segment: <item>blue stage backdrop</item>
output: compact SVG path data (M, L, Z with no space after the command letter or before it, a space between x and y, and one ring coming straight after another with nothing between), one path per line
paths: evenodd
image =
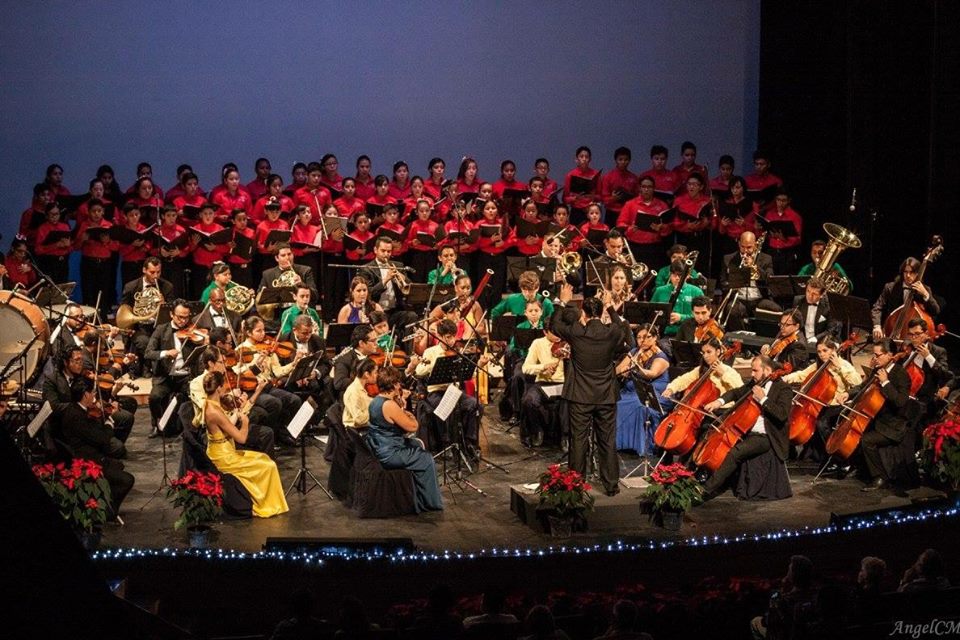
M218 182L219 167L230 160L239 163L243 182L252 180L255 157L269 157L275 171L288 179L293 162L315 160L328 151L338 155L342 175L351 172L357 154L370 154L375 172L389 174L393 161L405 159L414 174L424 174L430 156L443 157L452 176L464 154L478 159L482 179L496 180L502 159L517 161L519 178L529 178L535 157L547 156L558 181L573 165L576 146L591 146L596 168L610 169L613 150L621 144L633 149L633 170L647 169L650 144L666 144L675 165L682 140L693 140L713 173L720 153L733 153L740 169L756 143L760 0L707 1L683 4L653 1L599 2L241 2L68 2L6 3L0 34L0 208L4 251L46 165L57 161L65 167L65 184L75 193L83 192L99 164L111 163L124 190L133 182L137 162L150 161L159 186L169 189L178 163L191 163L207 190Z

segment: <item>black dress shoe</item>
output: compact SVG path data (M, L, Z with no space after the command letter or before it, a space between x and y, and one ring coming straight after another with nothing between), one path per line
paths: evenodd
M562 437L560 443L560 448L562 453L569 453L569 439L566 437Z
M605 495L609 497L617 496L620 492L620 490L619 486L612 489L608 489L605 491Z
M520 441L523 447L528 449L533 448L533 444L529 439L523 438Z
M543 445L544 436L542 431L538 431L534 436L531 444L535 447L539 447Z
M862 488L861 491L865 492L869 492L874 491L881 489L886 488L887 483L882 477L878 477Z
M154 426L147 438L154 439L161 436L162 435L159 429L155 426Z

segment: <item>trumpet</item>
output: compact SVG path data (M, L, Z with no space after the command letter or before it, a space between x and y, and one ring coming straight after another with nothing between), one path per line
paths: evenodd
M395 271L394 281L397 287L404 296L409 294L411 287L411 282L404 273L410 267L402 266L399 267L389 262L385 266L389 271ZM383 267L379 262L377 267Z

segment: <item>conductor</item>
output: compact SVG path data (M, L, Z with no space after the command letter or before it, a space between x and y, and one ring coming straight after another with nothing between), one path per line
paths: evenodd
M627 352L624 325L618 320L608 325L602 324L603 303L595 298L585 298L581 311L568 304L573 296L573 287L567 283L560 286L559 304L553 315L552 324L554 333L570 345L570 359L566 369L562 397L568 402L571 437L569 452L569 468L585 476L587 466L588 440L592 428L597 448L600 476L607 496L619 494L619 467L616 455L616 411L619 394L615 366Z

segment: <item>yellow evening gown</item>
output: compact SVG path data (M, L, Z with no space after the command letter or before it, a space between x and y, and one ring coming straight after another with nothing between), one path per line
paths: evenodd
M207 456L220 472L235 476L249 492L253 500L252 508L253 514L259 517L270 517L287 512L288 508L276 463L265 453L246 450L237 450L232 439L220 432L215 435L208 431Z

